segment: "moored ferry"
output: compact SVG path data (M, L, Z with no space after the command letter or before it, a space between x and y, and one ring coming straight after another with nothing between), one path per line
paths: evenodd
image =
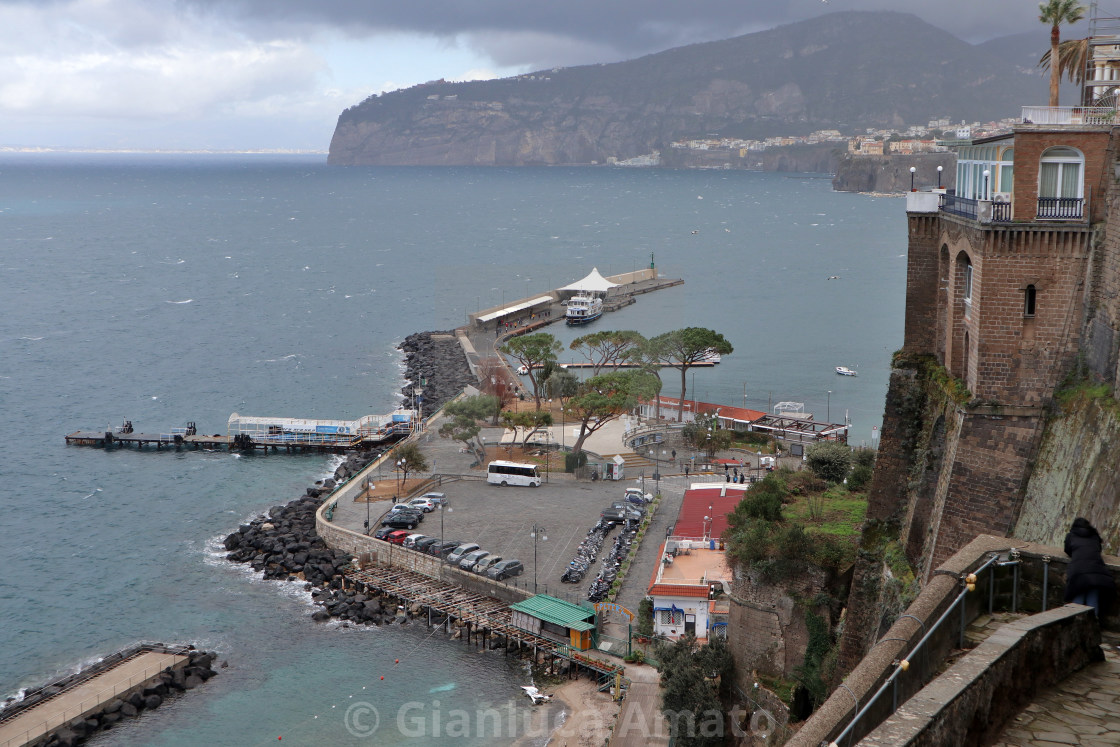
M580 292L567 301L566 321L567 325L579 325L586 324L599 318L603 312L603 299L591 293Z

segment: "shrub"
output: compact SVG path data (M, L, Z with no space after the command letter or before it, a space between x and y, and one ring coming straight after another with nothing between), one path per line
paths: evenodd
M823 441L811 445L806 451L806 464L812 472L822 479L834 483L840 483L846 478L851 468L852 458L851 450L846 444L835 441Z
M869 485L873 474L873 468L862 464L856 464L852 469L848 477L848 486L851 491L862 491Z

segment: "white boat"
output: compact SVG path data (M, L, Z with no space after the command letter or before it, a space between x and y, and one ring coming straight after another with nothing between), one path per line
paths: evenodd
M568 300L565 317L567 325L580 325L589 323L599 318L603 312L603 299L591 293L581 292Z
M837 366L835 370L838 375L847 376L857 376L857 372L849 368L842 366Z

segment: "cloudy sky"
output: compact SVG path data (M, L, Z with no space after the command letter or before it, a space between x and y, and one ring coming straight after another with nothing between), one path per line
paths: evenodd
M435 79L464 80L505 76L549 67L622 60L684 44L730 37L842 9L908 11L971 42L1024 31L1038 31L1041 46L1049 36L1037 19L1037 0L531 0L113 0L0 0L0 146L41 146L163 149L326 149L339 112L369 95Z

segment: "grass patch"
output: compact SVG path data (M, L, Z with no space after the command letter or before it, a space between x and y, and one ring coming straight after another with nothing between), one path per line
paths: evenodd
M867 511L867 497L865 493L852 493L842 486L834 486L822 492L820 498L823 509L819 518L812 518L810 511L810 500L819 496L803 494L790 496L794 499L785 505L783 513L787 519L804 525L807 531L857 539Z

